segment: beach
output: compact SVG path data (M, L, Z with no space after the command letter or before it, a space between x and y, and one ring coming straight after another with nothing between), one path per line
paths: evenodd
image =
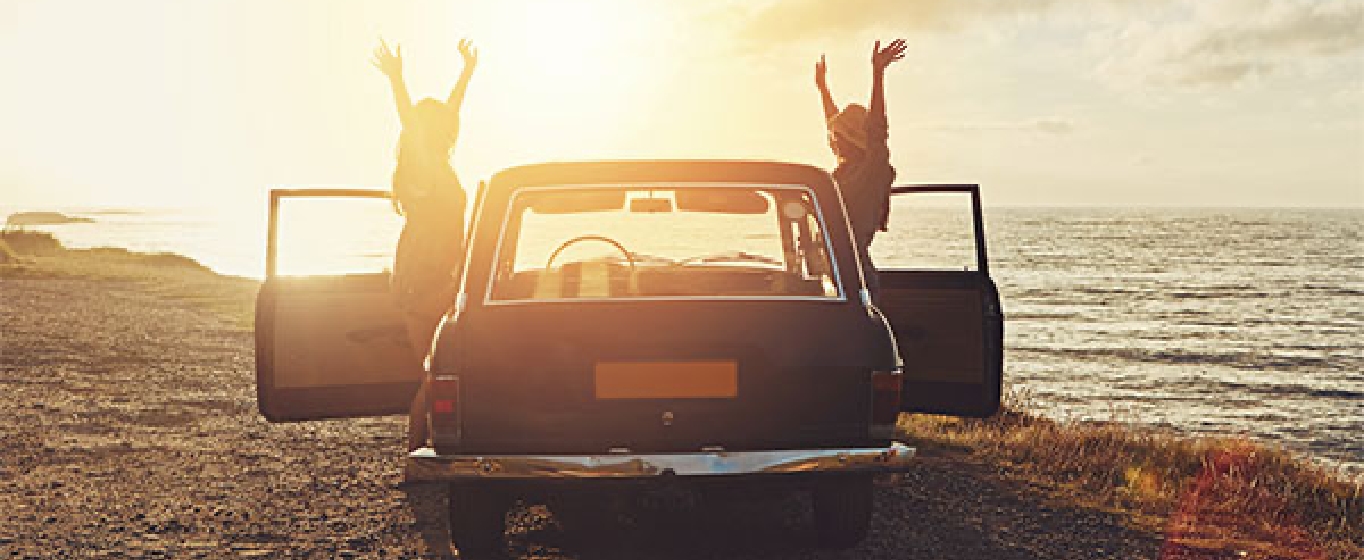
M13 85L0 93L0 558L460 558L452 533L470 549L501 542L494 513L516 496L505 521L507 559L935 559L1364 560L1364 68L1364 0L1176 0L1165 2L611 2L355 2L0 0L0 36ZM870 532L849 551L819 548L866 534L868 471L876 475ZM424 409L430 414L397 415L276 423L266 420ZM456 481L422 482L424 458L436 449L445 474ZM749 478L802 485L800 494L752 488ZM639 493L600 491L596 482L642 487Z
M1353 210L1198 208L984 208L991 276L998 284L1005 314L1006 384L1033 397L1029 405L1050 418L1116 422L1165 427L1193 435L1248 437L1279 443L1333 465L1364 472L1364 376L1364 311L1364 212ZM203 210L59 208L65 215L94 221L31 228L52 234L67 247L110 247L183 254L222 274L258 278L264 273L264 205L259 210L217 214ZM391 264L397 217L386 202L376 199L369 208L327 206L319 216L285 204L281 214L281 272L378 272ZM958 269L974 264L968 216L954 212L955 207L920 207L899 202L892 210L901 228L878 237L871 250L878 267ZM289 225L302 226L300 243L291 243ZM325 231L330 243L307 243L317 231Z
M69 250L58 256L32 257L3 271L0 425L6 430L0 462L5 488L0 495L0 556L24 558L93 557L190 558L286 557L297 558L440 557L448 553L443 486L402 484L403 417L270 425L255 410L251 308L256 281L222 276L182 261L157 265L136 254L92 256ZM871 534L859 548L841 553L813 549L807 528L808 503L796 497L748 497L716 504L667 505L634 511L618 532L594 539L586 552L561 531L543 505L524 504L509 515L509 550L514 558L900 558L912 553L921 558L1216 558L1227 547L1248 547L1242 541L1222 540L1203 555L1188 532L1170 533L1172 507L1122 508L986 450L982 443L963 443L952 423L907 426L905 436L923 450L914 470L898 483L880 488ZM1290 558L1317 558L1326 549L1349 554L1348 539L1318 537L1305 526L1283 532L1242 538Z
M51 558L74 556L219 558L242 557L437 557L444 534L444 494L439 485L401 489L403 418L390 418L270 425L255 409L252 335L249 326L175 293L212 287L249 308L254 282L192 270L175 270L141 279L35 275L4 277L3 425L7 434L0 454L6 488L0 495L0 548L8 557ZM929 459L901 485L883 489L873 535L856 551L842 555L811 550L800 524L801 504L778 499L642 516L640 527L611 541L603 553L622 558L900 558L910 549L941 558L1033 558L1032 550L1051 550L1057 558L1090 558L1095 551L1128 558L1152 558L1159 543L1154 535L1124 528L1119 515L1046 505L1046 493L1013 487L987 468ZM562 537L542 508L521 509L510 526L513 550L525 558L578 557L560 551Z

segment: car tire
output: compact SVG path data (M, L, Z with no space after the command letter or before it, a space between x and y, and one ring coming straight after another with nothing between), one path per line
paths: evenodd
M823 481L812 489L812 502L816 536L821 547L842 549L849 548L861 542L868 532L873 506L873 482L870 476L860 475Z
M505 521L508 504L504 496L494 488L490 488L488 484L468 483L451 483L448 488L448 520L451 537L462 558L498 558L505 548L504 534L506 526Z
M584 493L576 492L556 497L550 504L550 509L561 528L567 542L579 548L586 548L610 536L616 527L616 512L612 505L610 496L601 494L595 496Z

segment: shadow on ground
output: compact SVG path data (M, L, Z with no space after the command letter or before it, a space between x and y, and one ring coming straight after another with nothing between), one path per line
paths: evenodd
M781 559L975 559L1094 558L1099 557L1156 558L1160 544L1160 536L1126 528L1119 516L1071 506L1048 505L1043 493L1003 479L980 466L954 460L926 458L896 486L878 488L877 509L869 536L860 546L846 550L818 549L812 535L809 502L801 493L763 494L713 498L702 497L670 503L647 502L619 509L605 529L587 534L564 530L545 505L520 504L508 514L507 557L519 559ZM403 489L425 549L434 557L451 554L445 512L447 504L443 484L422 484Z

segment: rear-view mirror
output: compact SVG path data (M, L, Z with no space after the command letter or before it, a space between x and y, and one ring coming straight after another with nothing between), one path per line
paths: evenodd
M629 212L640 213L668 213L673 211L673 206L671 200L666 198L635 198L630 200L629 207Z

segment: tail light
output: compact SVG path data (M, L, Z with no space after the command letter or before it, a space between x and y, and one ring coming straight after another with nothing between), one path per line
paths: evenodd
M453 444L458 442L461 436L460 405L460 386L458 376L448 375L434 375L430 384L428 396L428 401L433 439L448 444Z
M874 371L871 375L871 383L873 392L872 407L872 424L883 425L896 423L900 410L901 394L903 383L903 376L901 371Z

